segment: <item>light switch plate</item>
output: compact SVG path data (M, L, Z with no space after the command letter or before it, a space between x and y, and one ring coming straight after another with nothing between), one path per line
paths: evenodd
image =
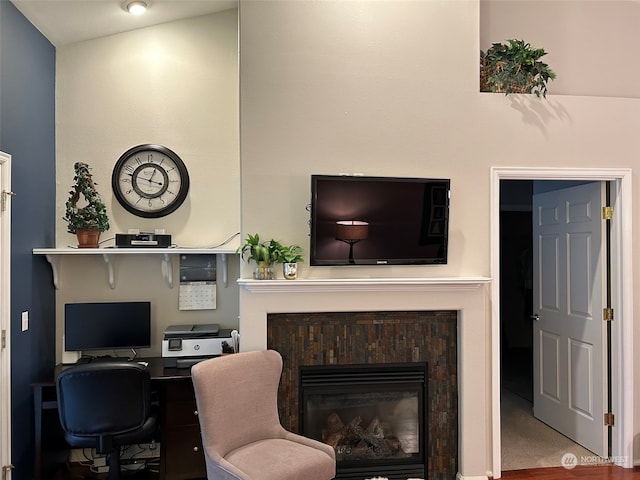
M23 311L22 314L22 330L23 332L28 330L29 326L29 315L28 311Z

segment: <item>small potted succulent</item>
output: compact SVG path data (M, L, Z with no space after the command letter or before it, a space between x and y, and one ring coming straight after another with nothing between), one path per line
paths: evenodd
M298 268L298 263L302 262L303 258L302 254L303 250L299 245L293 244L295 245L283 245L280 251L279 260L283 266L283 275L285 279L292 280L297 278Z
M482 92L487 92L516 93L534 94L539 97L546 97L548 82L556 78L555 72L545 63L539 59L547 53L543 48L535 48L522 40L510 39L505 43L494 43L486 52L480 51L480 88Z
M69 197L65 205L66 209L64 219L68 225L68 233L76 234L79 248L97 248L99 239L100 233L109 229L109 221L105 206L98 193L90 171L89 165L78 161L74 166L75 173L74 182L69 193ZM84 201L82 207L78 205L82 194Z
M248 261L253 261L257 264L253 277L258 280L270 280L274 278L273 265L279 261L281 251L283 247L280 243L272 239L267 241L262 241L258 233L254 234L248 234L244 244L237 249L237 252L241 254L242 259Z

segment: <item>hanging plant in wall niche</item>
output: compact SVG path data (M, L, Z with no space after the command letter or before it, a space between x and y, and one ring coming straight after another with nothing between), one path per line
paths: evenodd
M535 48L523 40L509 39L506 44L500 43L494 43L486 52L480 51L480 91L485 92L515 93L534 94L539 97L546 97L548 82L556 78L554 71L545 63L539 59L547 53L543 48Z
M68 232L78 235L78 248L97 248L100 233L109 229L109 222L105 205L102 201L93 181L89 165L78 161L74 166L75 173L74 182L69 193L69 198L65 204L66 208L64 219L68 225ZM81 194L84 199L80 206L78 205Z

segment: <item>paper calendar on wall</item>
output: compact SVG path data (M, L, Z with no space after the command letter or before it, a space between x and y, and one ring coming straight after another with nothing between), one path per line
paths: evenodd
M185 254L180 256L179 310L191 310L216 309L216 254Z

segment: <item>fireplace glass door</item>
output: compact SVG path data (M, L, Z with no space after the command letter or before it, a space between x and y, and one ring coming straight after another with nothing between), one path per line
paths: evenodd
M416 364L385 364L377 365L301 367L301 409L300 416L302 433L332 446L336 453L338 478L357 478L363 475L393 477L389 472L396 472L398 478L412 476L424 478L425 462L426 426L425 405L426 397L426 363Z

